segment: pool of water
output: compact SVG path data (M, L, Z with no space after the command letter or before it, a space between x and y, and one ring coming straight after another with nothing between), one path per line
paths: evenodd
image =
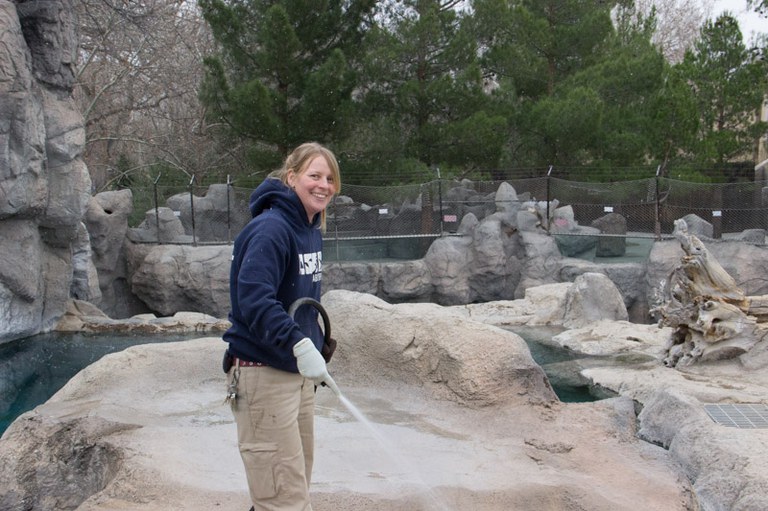
M49 333L0 344L0 436L19 415L45 402L82 369L106 355L139 344L180 341L200 337L200 333L190 334L158 335L69 334Z
M541 326L531 327L519 326L521 327L509 327L508 330L513 331L525 340L530 350L534 361L542 367L560 401L565 402L590 402L614 396L614 394L593 386L579 374L584 365L593 365L598 358L594 357L580 356L571 351L555 345L550 342L552 337L562 332L563 328Z
M430 237L424 238L392 238L370 239L338 239L329 238L323 240L323 262L347 262L358 261L362 262L383 261L395 262L400 261L414 260L423 258L434 239Z

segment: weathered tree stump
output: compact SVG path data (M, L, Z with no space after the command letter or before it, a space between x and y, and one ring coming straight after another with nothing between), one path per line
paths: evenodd
M768 321L768 296L747 297L734 280L722 267L698 238L690 233L684 220L676 220L674 236L678 239L685 254L680 263L670 274L661 292L661 303L652 311L660 315L660 325L673 327L674 331L666 348L664 363L671 367L685 366L700 362L740 357L747 353L759 342L768 337L767 331L757 323Z
M758 323L768 323L768 295L762 295L760 296L748 296L747 299L749 303L748 306L747 314L756 318L757 318Z

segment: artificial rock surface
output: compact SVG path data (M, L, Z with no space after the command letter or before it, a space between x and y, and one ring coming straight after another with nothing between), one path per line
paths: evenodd
M98 288L82 282L89 275L96 275L90 256L90 243L81 223L90 195L90 177L81 157L85 143L84 123L70 95L73 88L77 41L71 0L58 0L43 2L0 2L0 157L0 306L0 339L25 337L50 328L62 313L68 298L75 292L85 299L98 299Z
M640 501L643 509L665 511L705 509L765 510L765 430L738 431L716 424L703 415L702 403L756 401L767 395L765 377L723 364L683 372L665 367L653 356L661 344L650 327L631 336L627 321L604 319L587 337L604 337L586 348L605 357L626 355L628 342L644 346L642 357L624 357L624 365L592 366L582 371L596 383L614 390L619 397L588 403L562 403L556 400L521 338L506 329L516 311L524 311L517 324L538 324L524 313L536 307L515 302L473 307L444 307L426 304L390 305L370 295L336 290L323 296L340 348L329 366L346 399L319 388L316 412L317 459L311 490L314 510L449 510L453 509L636 510ZM1 509L156 510L247 509L249 503L230 410L223 403L225 384L219 365L224 345L217 336L178 343L142 345L107 356L82 371L46 403L17 419L0 441L0 486L6 489L0 501ZM564 300L568 290L550 286L556 296L545 299L533 290L528 301L554 304ZM492 318L508 318L504 329L489 325ZM578 349L579 336L560 340Z

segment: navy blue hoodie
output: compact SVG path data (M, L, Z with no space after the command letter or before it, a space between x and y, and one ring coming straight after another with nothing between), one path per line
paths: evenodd
M292 320L287 311L292 303L299 298L309 297L319 301L321 292L322 250L322 234L319 228L320 214L316 215L313 222L309 222L306 211L297 194L278 179L268 178L253 191L250 201L252 219L238 235L234 243L230 277L231 312L228 317L232 324L223 336L232 355L245 360L261 362L278 369L297 373L296 360L292 352L293 346L304 337L310 337L318 349L322 348L323 337L318 322L318 313L313 307L306 305L298 308Z

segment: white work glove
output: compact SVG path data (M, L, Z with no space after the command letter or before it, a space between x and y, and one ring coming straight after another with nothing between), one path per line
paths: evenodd
M314 345L311 339L307 338L302 338L293 348L293 353L297 360L297 364L299 372L303 377L313 380L317 386L324 382L328 386L338 395L340 395L340 391L328 372L325 360L319 351Z

